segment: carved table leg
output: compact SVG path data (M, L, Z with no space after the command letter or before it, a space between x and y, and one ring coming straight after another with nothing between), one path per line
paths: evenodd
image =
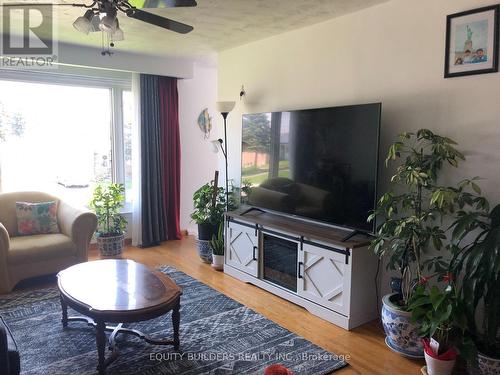
M98 364L97 368L99 375L105 375L105 357L106 341L106 337L105 330L106 326L104 322L100 321L96 321L96 340L98 355Z
M62 296L60 296L60 299L62 311L62 317L61 321L64 329L65 328L68 326L68 318L67 305Z
M180 342L179 335L180 315L180 299L178 299L178 301L172 312L172 317L174 336L174 348L175 350L179 350Z

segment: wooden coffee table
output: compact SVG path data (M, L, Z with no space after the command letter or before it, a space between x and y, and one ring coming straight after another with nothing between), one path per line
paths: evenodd
M160 345L173 345L175 350L179 350L180 298L182 291L169 277L158 271L154 271L139 263L129 260L100 260L78 264L58 273L58 281L62 310L62 324L65 329L70 321L82 321L95 328L98 357L98 374L104 374L106 369L119 355L115 341L117 334L132 334L151 344ZM149 337L137 330L125 328L122 324L149 320L163 315L172 310L173 340L157 340ZM73 317L68 317L67 308L68 306L85 316ZM105 354L106 344L106 331L111 332L107 341L111 354L107 359ZM109 326L105 323L114 323L117 325Z

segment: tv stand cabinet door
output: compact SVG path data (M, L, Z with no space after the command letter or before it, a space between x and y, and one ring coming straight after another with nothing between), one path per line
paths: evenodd
M341 314L348 316L350 304L350 266L345 264L346 260L345 255L304 243L303 251L299 251L299 257L298 294L303 297Z
M226 264L249 274L255 277L258 277L258 261L259 255L258 236L255 229L250 227L230 222L227 230L226 259Z

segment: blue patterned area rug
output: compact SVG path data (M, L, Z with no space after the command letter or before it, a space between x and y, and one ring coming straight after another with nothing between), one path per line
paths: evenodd
M172 267L165 266L160 269L170 276L183 290L181 301L180 352L176 353L171 346L152 346L131 335L119 336L120 357L107 369L107 374L148 374L155 375L166 374L185 375L206 374L263 374L266 367L274 363L283 364L297 374L317 375L328 374L345 366L345 362L308 341L290 332L246 307ZM69 329L63 330L60 322L61 312L57 287L26 292L18 292L0 296L0 313L8 323L18 343L21 355L22 374L27 375L83 375L96 373L97 355L93 329L81 322L69 322ZM163 317L145 322L129 325L157 338L172 336L171 315ZM70 316L78 314L70 310Z

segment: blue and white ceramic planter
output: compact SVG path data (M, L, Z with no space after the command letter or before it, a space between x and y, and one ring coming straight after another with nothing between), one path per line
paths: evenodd
M497 359L489 357L479 352L478 355L478 362L480 373L482 375L500 375L500 359Z
M394 293L383 297L383 304L381 317L386 337L385 341L388 347L394 351L404 356L412 358L424 358L424 353L423 346L419 333L420 325L411 321L411 312L403 311L395 304L391 302L391 297L398 295Z
M202 261L206 263L212 263L212 249L210 243L210 241L206 240L201 240L197 239L196 242L198 253Z
M101 256L106 257L117 256L121 254L124 247L124 238L125 238L124 234L113 236L102 236L98 235L96 236L97 242L97 246L101 254Z

